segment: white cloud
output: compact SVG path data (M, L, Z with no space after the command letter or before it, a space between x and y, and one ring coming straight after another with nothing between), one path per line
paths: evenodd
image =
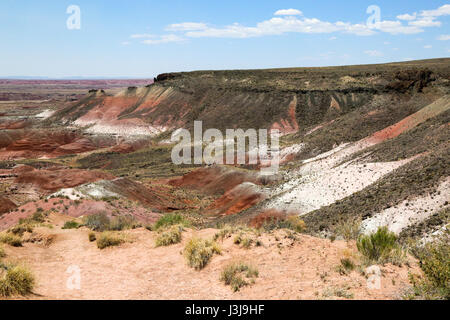
M143 40L142 42L143 44L154 45L166 43L175 42L180 42L185 41L185 39L176 35L170 34L168 35L163 35L158 39L153 39Z
M174 35L166 35L159 38L152 35L144 34L137 34L130 36L133 38L150 38L143 43L152 44L183 41L186 37L191 38L201 38L205 37L214 38L246 38L279 35L290 33L313 34L320 33L324 34L339 33L345 33L363 36L368 36L380 33L388 33L393 35L402 34L415 34L424 32L424 28L441 26L441 23L435 19L440 16L450 14L450 5L445 5L435 10L422 11L421 13L405 14L397 16L398 20L393 21L387 20L381 21L369 26L363 23L354 23L340 21L334 22L322 21L316 18L309 18L301 16L302 12L296 9L283 9L275 12L276 17L258 23L252 26L247 26L237 23L232 24L220 27L212 26L205 23L197 22L188 22L172 24L167 26L166 30L172 32L181 32L183 37ZM333 35L330 40L337 39ZM407 24L400 20L407 20Z
M150 34L134 34L129 37L135 39L146 38L154 38L157 36Z
M437 27L441 26L441 22L437 21L434 20L434 18L428 17L417 20L409 22L408 24L411 26L424 27Z
M399 21L389 21L385 20L387 21L381 21L379 22L374 24L375 29L376 29L383 32L389 33L394 35L399 34L415 34L423 32L423 29L422 29L417 26L405 26Z
M382 57L384 54L381 52L377 50L367 50L365 51L364 52L364 53L370 56L375 57Z
M408 14L404 14L400 15L397 16L397 19L401 20L412 21L410 20L415 20L417 16L417 13L413 13L412 15Z
M425 45L424 48L427 49L431 49L432 47L432 45Z
M384 45L390 45L390 42L386 41L385 40Z
M185 22L186 23L182 23L172 24L167 27L166 30L171 31L190 31L203 30L208 28L206 24L205 23Z
M333 36L328 39L331 40L334 41L332 40L337 40L337 37Z
M450 40L450 35L440 35L437 39L441 41L446 41Z
M122 45L126 46L131 44L131 42L127 41L125 41L121 43Z
M441 16L450 15L450 4L446 4L442 6L435 10L425 10L420 13L421 16L426 17L437 17Z
M274 15L279 16L291 16L300 15L304 14L299 10L295 9L282 9L275 12Z

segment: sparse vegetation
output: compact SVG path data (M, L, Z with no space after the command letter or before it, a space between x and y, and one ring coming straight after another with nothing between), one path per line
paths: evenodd
M243 287L255 282L254 281L254 277L255 278L259 276L258 270L254 267L246 263L242 262L236 262L238 263L233 263L225 267L221 274L220 280L226 284L231 286L234 292L239 291Z
M8 244L9 245L15 247L21 247L22 245L22 241L21 237L10 233L0 233L0 243Z
M394 233L389 231L387 227L380 227L376 232L369 235L360 235L357 241L357 246L358 250L364 257L367 263L383 263L390 262L396 264L401 264L404 254L397 242L397 238Z
M124 236L121 234L114 232L110 232L109 231L101 233L97 239L97 246L99 249L103 249L112 246L118 246L124 243L125 241Z
M11 264L9 265L4 264L0 263L0 296L7 297L18 295L26 295L32 292L35 282L34 276L32 274L28 269L24 267Z
M184 250L184 254L187 260L189 266L197 270L203 269L208 263L214 254L221 254L221 250L217 243L213 241L199 238L192 238L186 245Z
M166 228L170 226L177 225L181 225L185 227L189 227L190 226L190 222L184 217L181 214L175 213L174 214L170 213L171 214L166 214L164 215L160 218L158 220L155 224L152 229L154 230L158 230L162 228Z
M73 221L69 221L65 222L64 227L63 225L62 229L76 229L80 227L82 225L76 221L72 220Z
M4 249L1 245L0 248L0 258L2 258L6 257L6 254Z
M110 224L110 220L107 216L107 215L103 213L98 213L100 214L87 215L89 216L84 217L83 221L85 226L94 231L98 231L101 232L107 230L108 230Z
M406 297L410 299L429 299L450 300L450 248L448 236L433 243L427 243L424 247L414 249L415 254L420 261L420 266L424 274L423 278L418 276L410 275L410 280L413 285L412 293Z
M18 224L10 229L9 232L11 232L13 234L22 237L25 232L29 232L29 233L33 232L33 228L32 225L28 224Z
M347 220L348 221L343 220L338 223L335 228L335 233L339 236L346 240L346 241L355 240L359 237L361 221L360 217L355 219Z
M346 275L348 274L355 269L356 266L355 265L353 261L349 258L343 258L340 260L340 264L337 268L337 271L342 275Z
M181 242L182 236L183 227L180 225L175 225L164 231L159 234L155 242L157 247L163 246L167 246Z

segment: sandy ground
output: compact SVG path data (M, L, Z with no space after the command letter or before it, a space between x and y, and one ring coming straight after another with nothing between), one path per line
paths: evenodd
M128 236L134 242L102 250L97 248L95 242L88 242L88 229L64 230L57 226L52 229L40 228L34 231L45 237L51 236L55 240L48 246L35 243L27 243L21 248L5 247L7 259L21 262L28 266L36 276L37 284L33 294L26 299L344 299L337 293L339 289L357 299L398 299L408 286L408 271L418 272L415 263L411 262L410 267L381 266L381 287L377 289L368 289L368 280L357 269L348 275L340 275L336 269L342 257L351 256L357 261L357 252L354 244L341 241L332 242L328 240L302 235L295 241L285 237L285 231L277 231L276 235L263 234L260 238L264 246L244 249L233 244L233 239L229 238L220 243L223 250L222 255L215 255L205 269L196 271L188 266L182 253L185 244L194 234L203 238L211 238L217 230L210 229L198 231L187 230L183 235L183 243L167 247L155 248L154 241L156 233L143 229L128 231ZM219 280L222 269L229 263L237 260L241 260L252 263L260 272L255 284L244 288L240 292L234 293ZM69 290L71 281L78 269L80 273L80 289ZM53 222L62 225L68 218L62 215L52 216Z

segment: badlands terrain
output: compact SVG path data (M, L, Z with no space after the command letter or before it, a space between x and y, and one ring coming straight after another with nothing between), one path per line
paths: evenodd
M53 81L0 80L0 241L0 294L2 277L6 279L10 263L24 266L34 279L34 286L28 291L0 296L9 299L368 299L449 298L448 236L450 185L449 168L450 58L388 64L318 68L212 71L162 74L153 80ZM174 165L171 160L171 134L181 127L192 131L195 120L203 120L203 129L277 129L281 131L280 171L270 176L260 174L260 165ZM373 257L364 250L361 239L384 228L395 238L389 257ZM204 245L207 257L201 267L191 261L193 240L209 240ZM226 282L224 275L232 263L248 266L237 272L247 273L248 280ZM74 270L79 272L79 286L68 285ZM374 277L380 280L378 287L370 284ZM430 265L426 257L437 257Z

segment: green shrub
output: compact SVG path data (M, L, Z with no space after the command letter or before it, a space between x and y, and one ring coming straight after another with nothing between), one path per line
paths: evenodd
M64 227L63 225L62 229L76 229L80 227L80 224L76 221L72 220L74 221L69 221L65 222Z
M0 236L0 243L4 243L14 247L18 247L22 246L22 241L21 237L18 236L10 233L1 233Z
M445 239L440 239L434 243L429 243L420 249L416 249L416 256L420 261L420 266L424 274L424 279L417 279L413 276L409 277L413 284L414 290L414 296L418 296L425 299L437 299L450 300L450 247L448 237Z
M197 270L203 269L208 263L214 254L221 254L221 250L216 242L199 238L192 238L186 245L184 250L184 254L187 260L189 266L194 268Z
M167 230L160 233L156 240L156 246L158 247L163 246L167 246L181 242L182 236L183 227L180 225L176 225L174 226L173 226Z
M97 246L99 249L103 249L112 246L118 246L125 242L125 241L122 235L116 233L110 232L104 232L100 234L100 235L97 239Z
M94 232L90 232L88 235L89 241L92 242L96 241L96 234Z
M338 267L338 271L341 275L345 275L349 273L354 270L356 266L352 260L348 258L343 258L339 261L341 262L339 266Z
M243 262L239 262L237 263L233 263L225 267L221 274L220 280L224 282L226 285L230 285L235 293L241 288L250 284L249 279L252 279L251 282L254 282L254 278L258 277L259 273L257 269Z
M30 271L23 267L14 265L6 265L0 264L0 296L7 297L14 295L26 295L32 292L35 282L34 277Z
M83 222L85 226L94 231L98 231L100 232L108 230L110 225L110 220L106 214L104 213L98 213L100 214L95 214L84 217Z
M180 214L176 213L174 214L166 214L160 218L159 219L155 224L153 227L153 230L158 230L162 228L164 228L175 225L181 225L185 227L189 227L190 226L190 222Z
M389 231L387 227L380 227L376 232L369 235L362 235L358 237L357 244L358 251L366 258L369 263L383 263L388 262L394 255L398 255L401 250L397 243L397 238L394 233Z

